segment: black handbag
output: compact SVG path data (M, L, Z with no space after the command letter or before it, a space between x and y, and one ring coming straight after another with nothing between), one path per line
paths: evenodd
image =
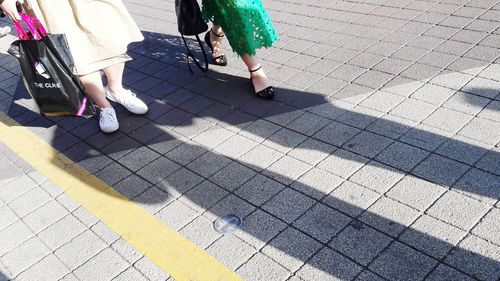
M201 16L201 11L199 6L196 0L175 0L175 7L177 18L178 30L182 37L184 43L187 50L186 57L187 62L190 72L193 73L190 64L190 57L198 68L204 72L208 72L208 63L207 54L200 39L198 35L208 30L208 26ZM203 54L205 63L204 68L200 63L190 49L184 36L195 36Z
M19 60L24 83L29 93L36 103L39 109L41 115L52 116L78 116L89 117L95 115L95 108L91 101L88 97L83 86L78 78L74 73L74 63L66 38L64 34L46 34L45 30L37 20L22 14L20 15L30 30L29 34L25 32L22 26L18 23L14 23L20 39L21 40L14 41L7 52ZM36 28L35 24L40 24Z

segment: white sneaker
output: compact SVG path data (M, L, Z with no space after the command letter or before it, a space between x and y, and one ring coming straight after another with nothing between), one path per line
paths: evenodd
M101 131L105 133L111 133L119 129L119 125L114 108L110 107L105 107L107 108L101 108L100 115L99 123Z
M135 114L144 114L148 111L148 107L143 101L136 97L136 94L129 90L125 90L121 91L117 97L106 87L105 92L107 98L112 101L123 105L126 109Z
M0 27L0 38L4 37L11 32L11 28L8 26L4 26L6 27Z

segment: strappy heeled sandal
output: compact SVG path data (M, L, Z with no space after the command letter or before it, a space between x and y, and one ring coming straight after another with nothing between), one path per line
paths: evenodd
M274 88L271 86L269 86L262 90L257 92L253 83L253 78L251 75L250 80L250 81L252 85L254 93L259 97L265 99L269 99L269 100L274 98ZM249 70L250 74L251 74L261 69L262 67L263 66L259 66L259 67L253 70Z
M224 34L220 35L214 32L213 29L210 29L205 35L204 40L212 52L213 52L213 47L210 38L210 33L212 33L217 37L221 38L225 36ZM222 66L226 66L227 64L227 59L225 55L223 54L212 58L212 63L216 65Z

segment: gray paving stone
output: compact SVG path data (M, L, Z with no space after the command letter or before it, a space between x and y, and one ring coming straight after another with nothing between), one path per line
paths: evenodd
M185 167L202 176L207 178L220 170L232 161L225 156L214 153L206 153L192 162Z
M54 223L69 213L59 204L53 200L46 204L27 215L22 219L36 234Z
M45 246L39 238L33 237L20 245L16 248L10 251L1 257L0 261L6 266L11 273L15 276L27 269L38 262L46 256L50 254L50 250Z
M242 186L235 191L236 194L251 203L255 205L259 206L263 204L280 191L284 189L284 185L267 177L263 176L259 174L247 182Z
M436 85L430 84L425 84L422 88L418 89L415 93L411 95L411 98L426 102L435 105L439 106L446 102L450 97L454 95L456 91L451 89Z
M245 137L255 141L261 143L266 139L275 133L280 130L280 126L272 123L265 120L260 119L253 122L242 131L238 133Z
M485 144L481 142L465 137L459 136L455 136L449 140L436 150L436 153L471 165L475 163L485 154L486 154L491 147L491 145Z
M0 207L0 216L2 217L2 221L0 223L0 230L3 229L4 229L15 222L19 220L19 217L6 205Z
M402 118L391 114L388 114L378 119L367 128L368 131L374 132L393 139L398 139L402 135L411 129L417 122Z
M352 138L360 132L360 130L356 128L333 121L332 123L325 127L314 135L314 137L320 140L333 145L340 146Z
M214 221L221 216L232 214L236 215L242 218L246 217L248 215L253 212L256 208L252 205L244 200L241 199L232 194L221 200L208 210L204 215L213 221Z
M126 241L124 239L120 238L120 239L116 240L111 246L115 251L129 263L132 264L139 260L143 255L143 254Z
M287 188L275 196L263 206L263 209L267 211L288 223L292 222L314 205L315 200L289 188Z
M405 100L397 106L392 110L390 112L391 114L411 120L419 122L426 118L430 115L436 110L438 106L422 101L410 98Z
M360 106L357 106L346 112L338 118L336 120L345 124L353 126L360 129L365 129L378 119L384 115L384 113L379 111Z
M274 237L284 229L287 225L275 217L268 214L259 209L245 218L241 229L234 234L243 240L257 249L261 249L263 247Z
M453 187L454 190L464 193L483 202L490 204L495 204L495 202L499 200L500 196L500 177L494 175L486 172L481 171L477 169L472 169L467 172Z
M160 155L147 147L143 146L133 151L122 158L118 162L134 172L154 161L156 158L160 157Z
M255 147L258 143L244 137L236 135L223 142L213 150L226 156L234 159L238 158Z
M114 242L120 238L121 237L112 230L108 228L108 226L101 222L98 222L98 223L92 226L91 229L96 234L103 240L108 244L110 245Z
M360 220L369 225L381 231L390 236L396 236L400 234L418 218L419 212L413 209L386 197L382 197L365 211L366 212L361 215Z
M81 205L79 208L74 211L73 212L72 214L77 218L85 225L89 228L99 222L99 219L83 207Z
M40 277L44 280L59 280L70 272L68 268L63 265L54 255L49 255L45 257L45 258L38 262L27 270L23 272L18 276L17 275L16 280L41 280ZM50 270L46 269L50 268Z
M22 221L18 221L5 229L0 232L0 257L6 253L24 242L35 235L30 230Z
M297 270L312 256L323 246L320 243L309 237L303 233L293 228L288 228L271 241L262 249L262 253L269 256L275 261L276 261L282 266L292 272Z
M400 241L404 242L429 255L438 259L444 258L449 251L466 235L466 232L443 222L426 215L424 215L418 219L415 223L400 236Z
M146 210L149 214L153 215L173 201L174 201L174 197L160 189L156 187L151 187L133 199L133 201L137 203Z
M215 174L209 178L210 180L220 186L230 191L234 190L239 187L244 183L248 181L248 180L256 175L257 173L247 167L236 162L231 162L231 163Z
M263 144L273 149L283 153L287 153L302 142L308 138L304 135L300 134L285 128L283 128L263 142ZM300 120L303 117L299 117Z
M388 92L382 91L377 91L366 99L361 102L360 105L369 108L382 112L388 112L391 110L404 100L403 96L396 95Z
M500 148L492 148L476 165L477 167L495 174L500 175Z
M349 180L364 186L373 190L381 194L385 193L389 189L405 175L402 172L398 170L381 163L373 161L368 163L363 167L352 175Z
M284 268L277 263L261 253L258 253L254 256L240 268L236 272L246 280L285 280L290 276L290 273Z
M384 279L373 273L369 271L365 270L354 280L359 281L380 281L384 280Z
M127 262L117 254L110 248L106 248L105 250L101 252L73 272L79 279L84 280L109 280L116 276L125 270L128 266Z
M319 203L309 210L293 224L297 228L324 243L326 243L330 240L343 228L351 221L351 218L323 204Z
M8 205L19 217L23 217L30 212L42 206L52 199L46 192L39 188L36 188L29 191L23 195L8 204Z
M265 170L263 173L264 174L284 184L288 185L299 178L302 175L312 168L309 164L300 161L288 156L284 156L278 160Z
M114 186L114 189L119 192L126 197L130 199L134 198L135 197L146 190L150 187L151 187L151 183L148 182L138 176L134 174L133 174L118 183Z
M327 248L325 248L317 254L304 266L296 273L299 277L305 280L349 280L354 278L362 269L360 266L346 258Z
M235 133L217 126L214 126L209 128L205 131L199 134L193 138L193 142L194 141L208 148L212 149L216 147L231 137L235 135Z
M121 165L115 162L108 164L104 169L103 169L97 172L98 171L90 171L95 173L95 176L99 178L105 182L109 185L113 185L124 179L130 175L131 175L131 172L127 169Z
M291 185L291 187L314 198L319 200L332 191L344 181L340 178L323 170L316 168L310 170Z
M207 152L206 148L197 145L193 142L183 142L183 144L176 147L164 155L168 158L182 165L186 165Z
M187 205L196 211L201 212L208 209L214 205L218 202L223 198L228 195L228 192L214 184L208 181L203 182L180 197L179 200Z
M32 189L38 185L35 181L28 176L22 176L6 183L2 187L2 191L0 194L0 199L7 203L19 197L25 193Z
M138 261L134 264L134 267L142 273L148 280L155 281L164 281L170 278L170 275L158 267L157 265L150 261L147 257L143 257Z
M381 233L362 223L354 221L329 243L329 246L351 258L362 265L367 266L392 240L391 238Z
M398 242L395 242L372 263L369 268L378 274L390 280L422 280L425 276L425 275L431 271L437 262L434 260L402 244Z
M199 213L188 206L182 202L175 200L156 214L156 216L160 221L173 228L178 230L185 226L199 215Z
M459 280L470 281L475 280L470 277L450 267L443 264L440 264L427 278L426 280L433 281L448 281Z
M141 281L147 281L149 280L136 269L133 267L128 268L128 269L121 273L116 277L111 280L116 281L126 281L130 280Z
M445 262L468 273L477 278L483 280L497 280L500 276L500 271L498 264L500 249L499 247L480 238L470 235L465 239L449 254L445 260Z
M455 133L464 127L474 116L470 115L456 111L444 108L439 108L427 118L422 123L450 132Z
M324 169L333 174L341 176L343 178L348 178L354 173L362 167L369 160L364 157L347 151L342 149L339 149L334 152L317 165L318 168Z
M373 191L357 184L347 181L343 183L328 196L323 199L322 202L334 208L352 216L357 216L377 200L381 196Z
M446 186L450 186L454 183L470 168L469 166L447 158L433 154L418 165L412 172L414 174L421 177L434 183L441 184Z
M181 168L168 177L164 180L157 184L157 187L168 193L169 197L177 198L181 196L191 189L199 184L205 180L202 177L185 168Z
M180 165L164 157L160 157L151 163L147 166L141 169L136 173L145 179L153 184L155 184L163 180L180 168Z
M446 188L428 181L410 175L406 175L403 179L396 184L391 190L386 193L387 196L423 212L429 207L445 192L446 192Z
M401 141L418 147L426 150L433 151L446 141L452 136L452 133L441 130L440 129L423 124L420 124L411 129L400 138Z
M277 151L262 145L258 145L238 159L244 164L248 164L251 168L255 170L260 171L268 167L283 156L283 154Z
M330 145L316 140L309 137L307 140L297 146L291 151L287 155L312 165L316 165L317 164L333 152L336 148Z
M190 241L197 245L199 248L205 249L221 237L221 234L217 233L214 229L212 221L202 216L200 216L192 221L181 229L180 233Z
M495 245L500 245L500 239L497 234L499 233L500 229L500 225L498 222L500 218L500 209L494 208L484 217L483 217L479 224L475 226L472 232L477 235L488 241L497 244Z
M244 264L255 254L257 250L243 241L237 237L228 235L229 236L223 236L218 240L211 245L207 250L207 252L219 261L228 267L234 270Z
M72 270L74 270L80 266L100 252L106 247L106 243L105 243L95 234L92 231L88 230L79 235L75 238L55 251L54 254L67 266Z
M184 141L183 137L175 133L171 132L167 133L169 134L162 134L158 137L149 142L148 147L161 154L165 154L169 152L178 146L184 143Z
M75 237L86 230L85 226L77 219L71 215L66 216L38 234L37 236L53 251L70 241Z
M468 114L475 115L483 110L490 101L489 99L474 95L463 92L458 92L454 95L447 101L442 105L447 108L448 108Z
M459 133L459 134L488 144L495 145L500 141L500 129L497 123L493 121L485 119L479 118L473 118Z
M386 164L396 168L407 172L411 170L419 163L429 155L429 153L421 149L399 142L394 142L377 156L376 159Z
M469 230L489 211L489 206L476 200L461 194L452 191L448 191L439 199L435 203L427 212L427 214L438 218L446 222L465 230Z
M388 138L365 131L363 131L343 145L343 148L349 150L367 157L372 158L383 150L391 144L392 140Z
M56 184L49 180L40 185L40 187L52 197L54 198L58 196L64 192L61 188L59 188Z
M500 93L498 89L499 84L500 83L495 81L478 77L477 77L473 79L462 88L462 91L477 95L491 99L493 99Z

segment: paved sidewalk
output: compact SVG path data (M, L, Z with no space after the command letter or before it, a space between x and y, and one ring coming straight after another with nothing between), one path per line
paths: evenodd
M190 74L185 64L184 47L176 29L173 0L125 0L128 7L147 38L129 49L135 60L127 64L125 83L151 106L146 116L133 116L116 105L121 127L119 132L107 136L99 132L96 119L40 118L23 86L16 61L4 52L13 37L0 39L0 110L149 212L247 280L500 280L500 0L362 0L356 1L326 0L264 0L281 38L275 46L257 53L277 90L276 101L264 101L252 96L247 70L226 44L229 66L212 68L208 74ZM0 142L0 280L165 280L170 277L146 258ZM217 217L231 213L244 217L243 229L224 237L213 230L212 223Z

